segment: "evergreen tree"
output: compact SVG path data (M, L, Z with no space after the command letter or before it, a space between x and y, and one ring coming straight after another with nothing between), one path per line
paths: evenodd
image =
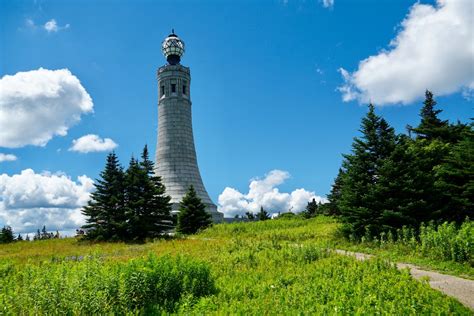
M344 155L343 168L345 174L342 178L340 197L337 200L337 207L341 213L344 224L344 231L347 235L351 234L358 239L367 232L371 235L376 235L380 232L381 216L381 210L375 195L375 183L378 181L380 169L384 161L393 150L395 146L395 136L394 131L385 120L376 115L373 105L369 105L369 110L366 116L362 120L361 128L362 138L355 138L352 147L352 154Z
M435 186L442 196L442 203L440 203L440 209L441 216L444 220L461 222L467 217L474 218L474 137L473 124L462 133L463 138L460 142L453 146L450 152L442 163L435 168L436 178Z
M145 180L145 175L138 162L133 156L129 163L129 165L125 173L125 215L127 219L127 238L138 240L142 240L146 238L146 230L141 226L144 207L146 202L142 193L143 189L143 184Z
M129 233L131 238L138 240L142 240L149 238L157 237L162 234L165 230L170 229L173 225L170 213L171 210L170 197L165 194L165 188L161 181L161 178L154 174L154 164L149 158L147 146L145 146L142 155L142 160L139 162L132 158L126 173L126 187L127 217L129 220Z
M171 213L171 197L166 194L166 189L161 178L155 174L154 167L154 163L149 158L148 149L145 144L142 155L141 166L145 173L146 177L144 184L144 188L143 192L146 203L144 206L144 213L143 220L144 226L148 233L148 237L154 237L159 235L164 231L173 227L170 211Z
M25 240L26 241L30 241L29 233L28 235L27 233Z
M18 241L23 241L23 237L22 237L21 233L19 233L16 239Z
M95 185L96 190L91 195L91 199L86 207L83 208L82 212L86 217L87 224L83 226L88 231L86 237L90 239L116 240L125 238L126 234L125 202L124 197L124 173L122 168L115 153L111 152L107 157L105 168L100 175L101 179L97 179Z
M381 215L379 223L381 230L386 231L401 227L405 225L415 227L422 222L426 222L432 219L435 205L433 198L437 194L433 190L433 174L425 167L430 165L432 159L437 159L430 152L439 150L434 146L431 151L424 151L419 148L415 142L405 135L400 135L397 140L397 145L389 157L385 159L380 169L378 180L374 187L375 205L380 209Z
M186 194L180 203L179 209L177 231L181 233L188 234L194 234L199 230L208 227L212 223L210 214L206 212L206 206L202 203L201 199L197 196L196 192L193 186L190 186Z
M308 202L306 207L304 211L302 213L304 214L302 214L304 218L310 218L316 216L319 212L319 205L313 197L312 201Z
M257 220L262 221L270 219L270 214L261 206L260 210L256 215Z
M4 226L0 232L0 244L10 243L14 241L14 237L12 228L9 226Z
M246 216L249 220L253 220L255 219L255 215L253 213L249 211L248 210L245 214Z
M49 239L49 234L46 229L45 225L44 225L41 231L41 239Z
M341 195L341 191L343 179L342 179L345 173L344 172L342 168L339 168L338 174L332 186L330 194L328 195L328 199L329 203L323 204L322 208L323 208L325 214L332 216L337 216L341 214L340 209L339 211L338 203Z
M39 229L37 229L37 231L33 239L33 240L37 241L35 240L41 240L41 233Z
M444 136L445 133L448 126L448 122L440 120L438 116L443 110L436 110L435 107L437 103L434 99L433 95L430 91L426 90L425 95L425 101L423 102L423 106L420 112L421 121L417 127L412 130L417 134L417 138L425 139L430 140Z

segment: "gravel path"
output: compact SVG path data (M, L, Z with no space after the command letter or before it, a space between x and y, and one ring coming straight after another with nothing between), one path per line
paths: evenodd
M457 299L460 302L474 311L474 281L435 272L423 270L416 266L411 264L397 263L397 268L400 269L408 268L411 274L415 279L419 279L423 277L429 277L429 283L431 287L438 290L447 295ZM365 260L374 256L372 255L342 250L335 250L336 253L340 254L353 256L359 260Z

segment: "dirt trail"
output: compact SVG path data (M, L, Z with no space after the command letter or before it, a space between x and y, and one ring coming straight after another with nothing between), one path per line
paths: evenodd
M397 263L397 268L400 269L408 268L410 270L410 274L416 279L420 279L423 277L429 277L429 283L431 287L438 290L447 295L457 299L460 302L474 311L474 281L435 272L423 270L415 265L402 263ZM335 250L336 253L346 255L353 256L359 260L365 260L374 257L373 255L342 250Z

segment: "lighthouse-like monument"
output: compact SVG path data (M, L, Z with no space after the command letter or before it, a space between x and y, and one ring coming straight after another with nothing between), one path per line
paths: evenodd
M158 85L158 140L156 154L156 174L161 177L166 189L167 194L171 196L172 212L176 214L179 208L179 204L191 184L211 215L214 222L221 222L224 214L217 212L216 206L210 198L203 184L198 166L193 136L192 119L192 107L190 89L191 78L189 68L181 65L180 60L185 51L184 42L173 32L162 42L162 51L168 63L157 70Z

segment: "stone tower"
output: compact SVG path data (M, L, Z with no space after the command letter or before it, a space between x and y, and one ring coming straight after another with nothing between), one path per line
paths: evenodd
M221 222L224 214L217 212L216 206L210 198L203 184L197 162L192 125L192 113L190 87L191 80L189 68L181 65L180 60L185 50L184 42L173 32L162 42L162 51L168 63L157 70L158 85L158 140L156 154L156 174L162 178L167 194L171 196L172 211L175 215L178 211L179 204L189 187L193 185L198 195L206 206L214 222Z

